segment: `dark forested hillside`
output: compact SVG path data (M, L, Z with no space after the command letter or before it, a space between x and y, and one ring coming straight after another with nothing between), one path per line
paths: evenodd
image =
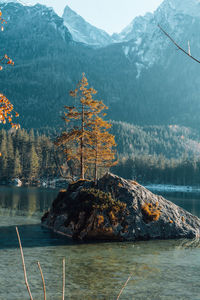
M117 150L118 154L123 157L135 155L146 155L157 156L161 155L164 157L169 159L172 158L178 159L184 156L192 157L200 155L200 134L197 130L176 125L160 126L136 126L128 123L122 122L113 121L111 132L116 136Z
M198 38L200 30L200 17L178 14L173 9L160 9L152 16L145 19L146 28L141 17L136 28L141 35L125 42L116 43L103 48L95 49L83 44L74 42L62 18L58 17L52 9L39 5L28 7L15 3L0 4L3 15L8 21L0 37L2 55L5 53L14 59L15 63L14 67L0 73L1 86L0 92L4 93L15 106L21 117L20 122L23 127L28 129L33 128L40 129L46 127L60 127L61 121L59 117L64 106L70 102L69 91L75 87L75 83L80 79L82 71L86 73L89 83L98 90L97 98L102 99L109 108L108 117L115 120L128 122L137 125L161 125L176 124L184 126L191 126L199 129L200 120L199 116L200 108L199 96L200 92L200 67L175 49L158 28L156 23L161 22L164 27L182 45L190 38L192 53L198 56L200 49Z
M117 156L120 163L112 169L116 173L126 178L133 178L143 182L191 184L197 184L200 179L200 137L196 131L182 127L176 126L171 127L167 126L151 126L141 127L119 122L113 122L112 133L116 134L117 146ZM30 132L21 129L16 132L12 130L8 131L2 130L0 132L0 169L0 181L7 181L17 177L26 182L38 181L60 177L60 167L66 168L65 157L60 150L53 145L54 136L49 137L43 134L42 135L32 130ZM86 177L91 175L88 173ZM69 168L65 171L70 171Z
M50 139L43 135L34 134L33 129L29 132L23 130L19 130L15 132L9 132L1 129L0 134L0 180L8 182L7 181L17 177L27 182L31 182L33 180L37 180L40 178L52 178L58 176L58 171L55 163L54 156L54 152L55 150L53 144Z

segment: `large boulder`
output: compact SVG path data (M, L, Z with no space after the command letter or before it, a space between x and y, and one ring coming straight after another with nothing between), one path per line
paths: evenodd
M110 173L108 173L101 178L97 182L81 180L75 183L69 185L67 190L61 190L55 200L54 200L50 209L42 218L42 224L47 226L58 232L65 234L75 239L88 240L92 239L128 241L150 239L192 238L200 237L200 219L162 197L154 194L141 185L134 181L124 179Z

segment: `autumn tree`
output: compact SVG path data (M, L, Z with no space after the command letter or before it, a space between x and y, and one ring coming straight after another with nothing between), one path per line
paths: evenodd
M87 79L84 73L75 90L70 91L70 96L72 96L78 104L75 106L65 106L66 111L64 114L64 119L68 126L68 130L62 133L60 137L58 137L55 143L58 146L64 146L63 150L66 156L67 161L78 161L80 165L80 178L84 179L86 170L90 166L94 165L95 169L95 178L97 178L97 169L103 162L108 164L108 161L114 160L114 152L112 152L112 147L115 146L114 137L105 131L111 126L107 122L102 119L103 115L102 110L106 108L102 101L95 100L93 97L97 92L94 88L89 88ZM100 154L100 150L103 156L104 154L104 160Z
M12 104L1 92L0 95L0 123L1 123L5 124L7 120L11 125L11 126L17 129L19 128L19 124L17 124L13 123L13 116L14 114L16 118L17 117L19 116L17 112L15 112ZM6 54L0 59L0 72L3 68L3 65L14 65L14 63L10 57ZM3 24L7 22L2 18L2 13L0 10L0 17L1 29L3 32L4 28Z
M90 135L91 139L91 147L89 150L89 155L90 161L94 166L94 180L96 181L98 177L98 170L104 168L109 168L117 164L117 161L115 161L115 153L116 155L114 148L116 146L115 139L114 135L110 134L108 131L111 127L112 126L108 121L104 120L103 119L103 118L106 114L102 112L104 110L108 108L100 101L98 104L96 111L90 123L91 129Z
M93 115L93 111L94 111L97 104L97 101L93 99L93 95L97 92L92 88L88 88L88 82L83 72L82 78L77 85L76 89L70 92L70 96L71 96L80 102L76 106L65 106L66 111L64 114L64 119L66 123L76 121L67 132L63 132L59 138L57 139L56 144L58 146L65 145L64 151L66 155L67 161L74 160L78 160L80 164L80 178L84 179L86 170L88 166L87 161L88 163L87 149L90 142L90 129L88 125L89 121Z

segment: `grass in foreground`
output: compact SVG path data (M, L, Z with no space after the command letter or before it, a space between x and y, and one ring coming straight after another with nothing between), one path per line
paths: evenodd
M21 242L20 233L19 235L18 227L16 227L16 230L19 244L21 255L23 268L25 283L30 299L30 300L34 300L33 296L32 295L28 281L27 275L25 262L22 245ZM38 260L37 264L41 275L43 291L44 295L44 300L47 300L47 296L46 289L45 281L40 263ZM63 276L62 295L62 300L65 300L65 259L63 258ZM123 292L129 281L132 277L132 274L130 274L130 275L122 287L116 299L116 300L120 300L119 299Z

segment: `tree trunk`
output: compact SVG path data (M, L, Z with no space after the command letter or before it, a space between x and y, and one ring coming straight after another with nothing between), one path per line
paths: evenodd
M96 182L98 178L97 179L98 175L98 165L97 167L98 159L98 141L96 141L96 150L95 165L95 175L94 173L95 176L94 181Z
M82 103L82 121L81 119L82 123L82 135L80 145L80 167L81 179L84 179L85 168L84 167L84 121L85 123L84 107Z

